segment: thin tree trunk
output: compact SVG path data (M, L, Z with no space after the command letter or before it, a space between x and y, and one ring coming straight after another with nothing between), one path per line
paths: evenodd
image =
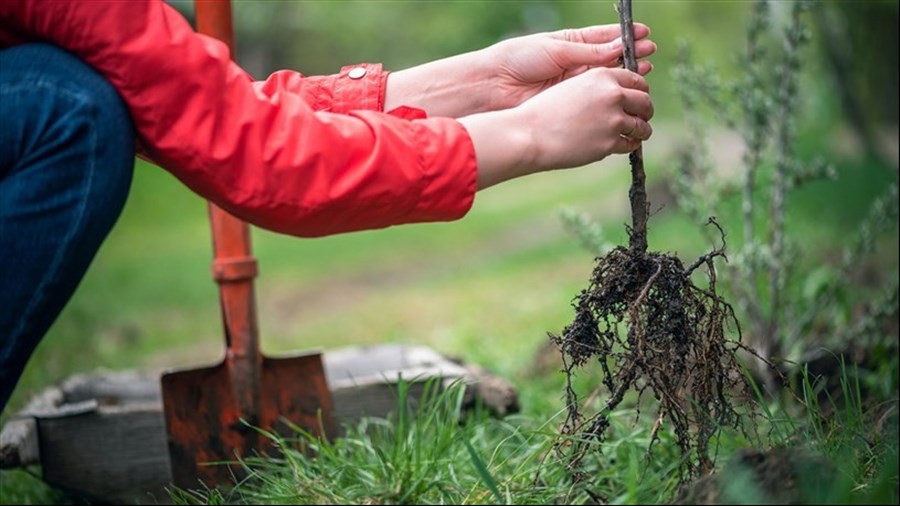
M629 232L631 249L636 252L646 252L648 246L647 241L647 231L648 209L646 186L646 178L643 161L642 148L638 148L628 156L631 165L632 183L629 191L632 219L632 226ZM633 22L631 0L619 0L618 7L623 44L623 60L625 67L633 72L637 72L637 65L635 57Z

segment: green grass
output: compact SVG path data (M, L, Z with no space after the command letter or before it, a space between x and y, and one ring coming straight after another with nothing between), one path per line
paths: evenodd
M379 475L347 474L340 484L317 481L315 462L296 464L319 490L310 490L307 501L362 501L376 490L383 501L466 502L553 502L571 492L562 473L545 462L545 488L527 486L552 440L562 403L562 376L551 371L537 372L533 363L549 332L559 332L572 316L570 302L588 278L593 260L564 230L557 214L562 205L581 209L600 221L611 243L625 242L627 162L620 156L592 167L516 180L479 194L472 212L463 220L453 223L412 225L313 240L305 240L254 230L254 249L262 267L256 291L264 349L268 353L381 342L418 343L478 364L512 381L521 395L523 414L500 421L481 418L462 426L444 424L416 433L424 439L416 444L431 447L454 431L441 453L408 464L406 480L376 489L364 486ZM75 295L30 362L10 404L0 418L7 419L33 393L73 373L97 368L186 367L205 365L221 357L223 342L215 285L209 277L210 245L205 204L161 169L139 163L132 193L123 215ZM839 180L817 183L790 199L789 235L805 251L799 271L833 260L869 203L896 174L867 162L837 159ZM662 451L650 468L644 462L648 425L633 423L633 413L620 412L604 459L592 463L602 494L617 503L661 502L672 497L675 453ZM664 208L650 221L650 247L690 259L710 248L699 225L672 208ZM895 440L868 454L851 444L854 465L850 473L854 499L870 492L877 498L896 497L896 466L878 464L897 451ZM0 504L57 503L70 500L21 471L1 471ZM336 442L328 450L363 467L376 467L399 436L384 434L368 440L361 435ZM874 262L887 275L897 276L897 228L885 237ZM731 237L740 237L738 203L728 200L717 215ZM442 468L428 459L454 465L433 479L447 486L417 490L415 474ZM285 492L297 486L274 461L258 479L277 480ZM648 159L651 183L665 177L664 152ZM895 368L870 380L884 384L883 393L897 396ZM840 436L842 431L829 429L803 436L813 444ZM256 492L240 499L248 502L280 500ZM377 432L402 431L394 422L379 422ZM739 439L721 446L723 459L742 443ZM324 495L343 491L354 479L359 482L341 497ZM666 136L666 126L657 125L657 135Z
M678 494L677 455L673 435L664 430L652 458L647 457L650 421L622 410L612 417L613 438L602 444L593 443L584 466L590 481L573 485L562 460L554 451L554 444L564 442L554 430L561 417L511 416L499 421L476 409L459 418L464 391L459 384L441 390L430 382L422 401L414 405L405 403L407 385L401 382L397 388L398 407L388 418L367 419L347 429L346 437L326 443L299 431L294 439L270 435L282 452L277 456L247 458L241 461L247 476L231 489L174 490L173 496L178 504L581 504L598 497L612 504L665 504ZM810 410L790 413L790 407L772 402L760 424L761 441L754 441L759 448L797 446L796 460L785 469L794 476L777 476L780 482L795 481L791 497L799 504L891 504L897 502L897 411L876 434L867 431L868 425L858 389L853 388L853 374L842 373L844 405L825 420L817 403L809 400ZM770 504L781 490L761 487L745 461L727 459L734 449L749 444L741 435L724 431L718 441L721 446L720 504ZM812 397L817 389L807 378L803 392ZM300 446L310 449L308 454L295 449Z
M549 332L559 332L572 316L570 301L584 286L592 267L591 257L562 229L558 209L571 206L599 220L609 243L626 241L628 169L623 156L584 169L539 175L508 183L479 194L471 214L455 223L412 225L312 240L295 239L254 229L254 249L262 270L256 286L263 349L268 353L382 342L420 343L480 365L510 380L519 390L523 413L499 421L474 412L464 425L453 417L459 392L439 392L413 416L370 421L349 429L350 437L320 445L317 459L248 460L254 477L230 495L184 493L183 502L323 502L584 503L585 492L572 489L560 465L546 455L561 420L563 377L534 365ZM205 203L161 169L139 162L127 208L76 293L35 354L0 421L5 421L34 393L74 373L100 368L187 367L205 365L221 358L223 339L216 288L209 275L211 250ZM378 60L393 70L489 44L501 34L617 21L612 1L561 1L557 2L463 2L426 6L413 2L277 2L273 13L241 2L235 6L244 27L256 20L262 34L284 36L268 46L282 49L278 66L301 67L308 74L336 72L335 62ZM814 183L789 198L788 236L802 250L793 291L801 289L807 275L835 261L870 203L897 174L867 161L839 156L833 125L841 119L835 94L818 71L803 88L804 104L815 107L801 131L800 153L836 161L839 179ZM770 445L792 439L818 450L838 465L840 476L824 502L897 503L897 426L887 407L852 403L827 420L797 412L794 403L769 404L762 432ZM636 15L651 26L659 48L650 80L656 105L655 134L645 149L651 185L667 176L675 158L670 150L657 149L684 131L671 70L679 38L690 39L697 61L717 60L721 78L742 74L737 61L749 2L690 2L647 1ZM626 408L613 414L612 435L600 458L586 462L595 478L594 490L613 504L664 503L675 494L674 470L679 458L665 432L654 461L645 460L649 422ZM650 246L691 260L711 247L702 227L671 206L651 217ZM23 471L0 471L0 504L63 504L76 501ZM869 295L868 282L898 275L897 227L886 234L842 310L851 315ZM853 398L858 388L878 391L877 399L897 401L897 357L880 356L881 368L864 376L843 374L843 398ZM729 252L740 246L740 206L733 198L717 209L717 218L729 233ZM721 462L748 442L738 435L724 434L719 449ZM735 479L744 501L757 496L751 483ZM822 386L809 382L798 386L812 403ZM405 30L384 38L381 26L403 25ZM586 384L596 378L586 371L578 380ZM251 41L252 34L239 33L240 45Z
M406 226L315 240L302 240L256 231L254 247L261 264L258 298L264 349L270 352L390 341L427 344L442 352L477 363L509 379L519 389L524 412L500 421L477 414L461 426L451 414L458 399L453 391L437 395L416 417L372 421L349 430L349 437L320 446L317 460L250 460L254 478L227 495L186 493L178 497L184 502L333 503L397 502L416 503L549 503L587 500L584 490L572 488L558 462L545 456L555 441L562 405L562 377L552 371L536 376L532 365L549 332L558 332L571 318L570 300L580 290L592 267L591 259L563 229L557 213L562 205L575 206L600 220L613 243L624 242L626 176L622 159L611 159L597 167L515 181L479 195L471 215L457 223ZM34 357L5 417L34 392L70 374L98 367L201 366L216 359L223 350L215 287L208 275L210 250L204 204L156 167L138 166L134 191L124 214L81 287ZM852 503L896 501L896 438L884 437L872 444L862 437L871 423L859 405L820 427L784 407L774 406L768 418L770 444L796 437L848 466L835 495ZM592 492L622 504L666 502L675 495L678 454L663 440L652 462L645 460L649 423L625 409L615 414L612 436L600 456L587 463L595 477ZM791 236L810 252L809 265L833 255L872 199L893 175L863 161L840 164L838 181L824 182L791 201ZM667 209L652 218L650 246L690 258L710 247L698 226L673 209ZM21 471L3 471L0 503L62 503L72 500ZM896 396L896 361L879 375L884 397ZM896 273L896 228L877 259ZM722 460L748 441L727 433L719 445ZM720 218L726 229L737 229L736 203L727 202ZM650 179L665 175L654 163Z
M313 448L314 459L291 448L291 441L272 436L284 450L282 457L243 460L249 476L231 491L178 491L174 496L182 503L207 502L285 504L489 504L525 503L530 504L569 503L584 495L569 482L563 463L552 454L557 419L538 420L525 416L512 416L502 420L490 418L480 411L470 412L462 422L459 416L464 390L458 385L439 391L432 382L421 403L414 408L403 402L406 385L398 385L398 409L387 419L370 419L348 429L347 437L331 442L322 442L303 434L298 435ZM639 446L646 443L646 435L642 430L627 429L627 422L618 426L629 433L604 450L625 462L640 462L642 457ZM648 490L636 491L637 479L619 483L617 471L597 469L599 478L611 488L599 492L637 499L649 499ZM649 479L671 487L670 479L654 467L651 472L644 471L641 480ZM641 465L630 465L631 471L637 473Z
M406 226L314 240L303 240L254 230L254 249L262 267L257 289L263 349L269 353L390 341L428 344L442 352L461 356L516 379L545 337L544 331L559 329L568 317L568 301L590 268L590 259L563 233L554 212L561 203L588 203L597 200L594 187L613 193L625 183L622 159L593 168L523 180L480 194L468 219L455 223ZM34 393L74 373L102 368L115 369L203 366L219 358L224 345L215 285L209 276L210 244L205 203L160 169L139 162L127 207L76 293L35 353L0 421L5 421ZM0 471L0 503L54 503L63 499L21 471Z

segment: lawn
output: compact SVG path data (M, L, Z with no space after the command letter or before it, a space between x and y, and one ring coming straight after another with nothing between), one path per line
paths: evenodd
M425 344L443 353L475 363L508 379L519 389L523 412L498 430L507 431L514 426L543 428L545 446L560 412L563 377L553 368L535 366L556 360L546 345L548 332L559 332L572 316L571 300L585 284L593 259L564 228L558 214L565 205L586 213L603 225L609 242L625 242L627 161L618 156L591 167L514 181L479 194L470 215L455 223L411 225L313 240L291 238L254 229L254 249L260 263L257 294L263 350L271 354L306 349L386 342ZM123 215L76 294L33 357L4 417L8 417L30 394L73 373L102 368L117 369L206 365L219 359L223 346L215 286L209 277L210 243L205 204L161 169L138 162L132 192ZM838 167L838 180L816 183L795 197L789 228L806 251L832 257L841 247L836 238L850 235L869 203L896 176L879 167L848 159ZM671 201L651 218L650 247L692 258L709 247L699 225L686 218ZM2 503L44 501L47 493L22 471L3 471ZM668 179L662 162L670 157L675 135L658 126L660 148L646 147L652 186ZM897 275L896 227L880 251L877 262ZM739 226L735 203L726 202L720 219L727 230ZM622 429L638 445L647 438L641 427L622 420ZM631 499L648 497L649 491L636 488Z
M299 239L253 229L253 246L260 268L256 291L262 349L267 354L388 342L427 345L442 353L471 362L505 378L518 389L522 413L498 420L477 412L465 423L457 423L458 391L440 393L411 419L402 408L390 418L348 428L348 437L317 447L318 460L288 453L285 459L250 462L255 478L232 495L185 493L176 498L183 503L562 503L598 500L621 504L669 502L677 494L679 458L671 433L664 426L652 460L646 454L654 421L649 405L638 414L630 401L612 415L612 436L585 465L594 478L592 494L573 486L565 468L550 455L562 418L564 377L559 371L558 352L548 347L548 333L558 333L573 319L572 299L584 288L595 262L563 224L561 211L574 209L600 224L605 242L626 244L629 174L626 157L613 157L592 166L514 180L478 194L471 212L458 222L409 225L316 239ZM199 367L220 360L224 345L216 285L210 277L211 243L205 202L160 168L137 161L131 195L122 216L74 296L35 353L0 421L8 420L34 393L75 373L104 369ZM797 384L795 394L813 408L806 412L793 399L764 402L759 439L724 431L717 447L721 465L745 448L797 443L825 456L839 470L828 486L805 484L803 502L897 503L897 387L896 324L879 327L868 335L889 353L876 357L878 367L859 377L851 366L838 377L845 404L823 421L813 393L820 385ZM820 82L803 86L805 110L796 151L805 162L820 155L834 164L836 179L816 181L789 194L786 231L796 260L788 294L814 298L823 276L831 275L873 201L897 180L897 170L863 156L842 124L834 91ZM657 70L650 78L659 115L653 121L655 136L644 146L651 200L650 250L670 252L689 262L714 247L702 221L689 218L673 197L670 189L679 149L691 147L670 74ZM671 67L683 26L695 26L689 35L699 57L731 58L741 42L735 22L744 22L746 6L730 4L718 16L708 2L658 3L648 13L660 46L659 69ZM443 15L410 29L438 34L440 52L468 50L478 35L509 33L545 8L538 4L476 3L485 15L472 17L472 3L423 6ZM850 327L873 297L873 287L898 278L898 235L895 210L892 226L870 242L873 250L852 273L848 289L823 318ZM44 486L33 470L0 471L0 504L68 503L79 500ZM386 46L347 44L340 58L364 62L377 49L402 64L436 48L404 44L401 37L374 38ZM281 2L278 6L299 11L356 40L366 33L354 16L337 16L330 2ZM715 130L709 144L723 180L740 176L741 144L734 132ZM714 213L726 232L730 256L742 247L740 192L723 200ZM316 40L319 26L284 26L277 12L238 4L244 26L276 24L286 33ZM574 26L602 11L606 22L615 22L614 13L587 2L559 2L557 22ZM725 493L730 502L766 500L740 468ZM375 2L365 7L374 15L420 15L412 2ZM586 385L599 384L598 371L588 370L576 380ZM270 43L263 28L253 46ZM719 261L722 280L733 266ZM460 33L439 30L448 26L465 26ZM767 206L767 196L759 192L757 205ZM815 328L804 339L823 338Z

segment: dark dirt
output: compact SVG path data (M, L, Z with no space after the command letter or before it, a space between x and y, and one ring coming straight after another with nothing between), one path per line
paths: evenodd
M713 217L708 222L721 233L722 245L685 267L677 256L647 251L647 222L649 214L642 149L638 148L630 156L632 183L629 193L632 217L628 249L621 246L598 258L587 288L574 300L575 318L558 336L550 336L560 351L567 380L565 395L568 414L562 432L569 438L557 445L557 452L565 459L576 484L588 478L581 470L581 462L589 451L598 451L610 427L609 414L619 406L630 391L636 395L636 410L640 412L642 396L649 391L656 402L657 414L648 449L649 457L664 421L670 424L682 456L680 477L683 484L713 470L710 441L723 427L743 428L745 419L735 407L750 402L751 390L735 355L740 346L740 328L731 306L717 293L715 258L725 259L725 234ZM594 360L598 361L609 397L595 413L583 414L572 379L576 371ZM618 7L621 22L625 67L636 72L631 0L620 0ZM705 288L693 284L692 274L704 266L709 281ZM739 339L730 341L726 336L726 327L732 323Z
M577 476L579 463L589 448L599 448L587 442L603 441L609 425L609 414L621 404L629 391L637 394L638 410L643 393L650 392L658 406L656 419L669 421L684 459L682 480L692 479L711 470L710 441L722 427L742 427L742 419L735 406L748 402L752 394L735 356L739 343L726 338L725 332L730 325L740 333L731 306L716 293L714 258L725 254L719 248L685 268L677 257L619 247L603 257L598 258L588 287L575 299L575 319L557 336L550 336L561 352L567 380L566 397L568 413L563 432L568 435L578 435L582 443L566 446L571 470ZM576 370L597 359L602 371L602 382L610 395L600 410L592 414L583 414L571 379ZM693 285L690 274L701 266L706 266L710 282L706 288ZM648 452L657 440L656 426Z

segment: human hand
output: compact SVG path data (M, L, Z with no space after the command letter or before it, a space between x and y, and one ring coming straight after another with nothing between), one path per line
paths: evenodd
M648 123L654 112L647 82L643 77L624 69L602 69L590 69L581 75L535 96L518 107L523 123L537 126L535 167L539 170L574 167L600 160L611 154L630 153L651 136L653 130Z
M553 85L597 67L618 67L622 49L619 39L620 29L618 25L603 25L523 36L505 40L483 49L442 59L389 74L385 94L385 111L403 105L424 109L431 116L444 116L457 118L477 113L514 107ZM634 26L636 42L635 50L637 58L644 58L654 53L656 44L646 38L650 32L646 25L637 22ZM638 70L643 76L653 68L649 61L640 61Z
M497 110L517 106L553 85L580 74L593 67L619 67L622 54L621 33L619 24L611 24L528 35L505 40L486 48L484 61L491 74L489 110ZM656 52L656 44L647 38L651 32L645 24L635 23L634 30L636 59L645 58ZM644 76L653 69L650 61L639 61L637 72Z
M482 189L503 181L531 173L553 169L574 167L601 160L610 154L631 152L653 133L648 122L654 113L646 79L625 69L593 68L546 90L514 108L464 117L459 120L467 128L474 145L479 168L478 187Z

